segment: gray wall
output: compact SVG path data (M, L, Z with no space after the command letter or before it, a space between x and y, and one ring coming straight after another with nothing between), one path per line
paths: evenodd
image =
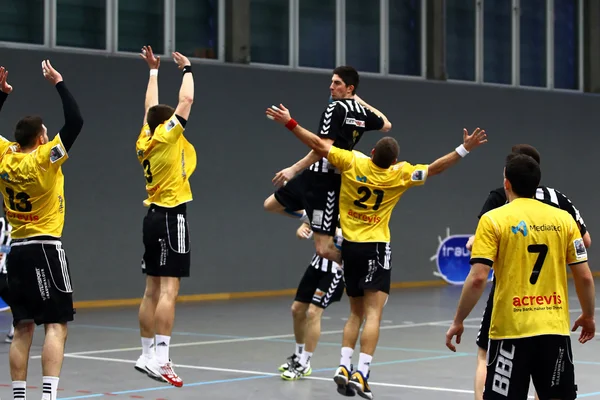
M579 207L593 235L600 222L594 208L598 188L593 177L599 170L596 163L597 129L600 124L600 96L551 92L363 77L359 91L362 97L386 113L395 126L391 134L401 143L401 157L413 163L426 163L454 149L462 141L462 128L484 127L490 141L454 168L405 194L392 217L393 281L431 280L434 265L430 260L448 226L452 233L472 233L476 225L476 216L489 190L501 185L503 160L512 144L526 142L537 146L542 153L543 181L564 191ZM188 209L192 240L192 277L183 282L182 294L282 289L295 287L314 250L311 243L298 241L293 235L298 222L281 216L268 214L262 210L263 200L273 192L271 181L274 173L305 155L308 150L291 133L264 117L265 107L283 102L304 127L315 129L328 96L329 73L306 73L256 69L245 67L199 64L195 67L196 99L186 133L199 155L197 169L191 180L195 199ZM143 172L135 157L135 142L143 119L143 102L149 69L141 59L0 49L0 64L9 67L11 84L15 87L0 116L0 133L11 138L13 126L23 114L42 114L50 132L56 133L63 123L59 96L40 74L40 62L47 57L62 74L80 104L85 120L84 129L71 151L71 160L65 164L66 222L63 238L71 266L77 300L87 300L140 297L144 285L140 271L142 219L146 210L141 203L145 196ZM160 73L160 101L175 105L182 75L169 60L163 60ZM381 133L368 133L357 148L368 152ZM597 266L592 249L591 264Z

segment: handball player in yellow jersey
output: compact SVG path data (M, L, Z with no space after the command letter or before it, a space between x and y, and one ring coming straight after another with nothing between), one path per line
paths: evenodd
M278 109L268 108L266 114L286 126L303 142L341 171L342 175L339 206L341 227L344 240L342 246L342 257L346 290L350 300L351 313L344 329L340 365L334 376L340 394L348 396L358 393L362 398L372 399L373 395L368 383L370 365L378 341L380 324L383 308L389 295L391 280L391 254L389 222L393 209L405 191L414 186L423 185L428 177L439 174L456 163L473 149L487 141L485 131L477 129L470 135L465 129L463 136L464 142L453 151L430 164L413 165L407 162L397 162L399 147L395 139L387 136L379 140L369 157L360 152L340 149L300 126L291 118L288 110L281 104ZM367 319L361 337L361 351L357 370L352 372L351 359L363 319Z

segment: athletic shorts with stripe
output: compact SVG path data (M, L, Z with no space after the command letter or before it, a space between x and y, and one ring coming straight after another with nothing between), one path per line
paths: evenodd
M484 350L488 350L489 333L491 321L491 317L493 306L493 299L495 291L495 279L492 283L492 285L481 322L479 331L477 336L476 341L477 346Z
M173 208L167 208L151 205L149 210L143 221L143 241L145 250L142 261L142 272L150 276L158 276L182 278L190 276L190 266L191 258L189 232L186 214L186 203Z
M11 251L7 259L7 271L11 308L15 325L21 321L33 320L37 325L55 323L66 323L74 319L75 310L73 306L73 291L67 257L60 240L48 237L37 237L23 240L13 240Z
M338 267L331 267L331 263L314 254L312 261L308 266L299 284L294 301L307 304L313 304L318 307L325 309L332 303L340 301L343 295L344 290L343 273L342 269Z
M361 243L344 240L342 246L342 257L344 264L344 275L346 287L346 292L349 297L362 297L365 290L380 291L389 294L391 283L391 276L392 260L390 243L378 242L373 242Z
M294 211L305 210L311 222L311 228L313 232L319 233L331 236L335 236L339 211L339 198L341 183L341 175L333 172L325 173L320 173L307 170L304 171L292 179L284 186L278 189L274 194L276 200L289 211Z

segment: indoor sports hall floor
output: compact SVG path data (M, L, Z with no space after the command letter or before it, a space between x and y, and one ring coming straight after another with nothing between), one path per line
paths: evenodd
M59 386L59 399L184 399L305 400L342 398L336 391L331 377L339 361L341 332L348 309L346 297L326 310L321 341L312 361L313 376L294 382L282 381L276 369L293 350L294 346L289 309L291 299L286 297L258 299L179 304L172 342L171 355L177 371L184 381L184 387L176 388L153 381L134 370L133 366L141 350L138 336L136 307L79 310L69 332L67 353ZM484 301L480 302L465 324L466 332L456 354L446 349L444 336L455 309L461 288L444 286L435 288L393 290L384 313L380 342L372 364L371 383L375 399L471 399L476 347L474 342ZM600 337L581 346L573 335L579 398L600 398ZM41 370L39 357L44 330L37 328L32 351L27 395L30 400L41 398ZM0 399L12 399L7 353L9 345L0 342ZM571 318L577 317L579 304L571 283ZM0 313L0 332L9 324L9 313Z

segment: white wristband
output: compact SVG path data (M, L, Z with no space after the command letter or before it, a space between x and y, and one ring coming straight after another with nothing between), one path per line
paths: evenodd
M150 76L157 76L158 74L158 69L150 69Z
M468 152L462 143L461 145L456 148L455 150L460 156L464 158L468 153L469 155L469 150Z

